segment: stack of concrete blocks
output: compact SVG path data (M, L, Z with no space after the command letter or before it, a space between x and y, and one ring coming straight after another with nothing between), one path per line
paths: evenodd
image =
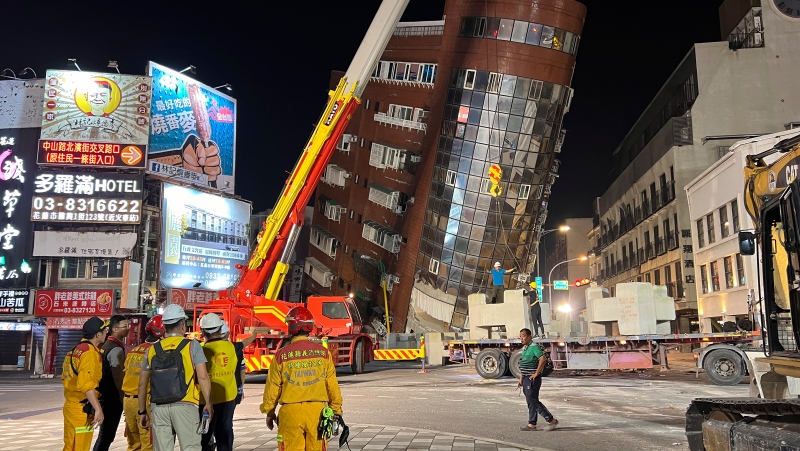
M520 329L525 328L533 329L530 315L529 296L523 296L523 290L505 290L503 303L491 304L487 295L483 293L475 293L468 297L470 332L471 339L481 339L518 338ZM542 319L546 333L549 328L550 320L550 313L549 304L542 303ZM505 327L505 337L501 337L494 329Z
M649 283L633 282L616 284L616 297L607 297L607 290L599 287L591 287L586 289L587 311L587 318L589 322L589 336L643 335L648 334L667 334L671 333L670 321L676 319L674 299L667 296L666 286L655 286Z
M577 314L577 321L572 318L576 316L576 312L565 312L555 311L555 319L552 320L550 324L550 336L554 338L563 337L586 337L588 334L589 324L584 314Z

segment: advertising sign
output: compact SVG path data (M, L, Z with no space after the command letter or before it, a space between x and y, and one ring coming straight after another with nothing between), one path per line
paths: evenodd
M145 146L96 143L81 141L71 141L39 140L37 161L40 165L71 166L95 168L145 168Z
M136 233L75 232L36 231L34 237L33 256L42 257L78 257L129 258L136 243Z
M148 160L191 170L208 176L208 185L229 193L234 193L236 100L182 74L150 61L148 66L153 82L153 94Z
M38 174L32 182L35 186L30 217L31 221L50 222L137 224L141 222L143 176L138 174L65 172L53 173L49 172Z
M92 316L109 317L113 312L114 291L110 289L103 290L37 290L35 297L34 315L39 316Z
M0 314L28 314L29 305L30 291L26 289L21 289L17 290L0 290Z
M179 305L187 311L192 311L195 307L196 304L205 304L210 302L219 297L216 291L190 289L174 288L168 288L168 297L169 303Z
M0 208L0 288L21 288L30 286L28 276L32 271L30 264L31 251L32 227L27 215L30 208L34 184L33 179L37 169L34 159L38 128L10 129L0 130L0 194L2 201Z
M0 129L25 128L39 128L41 125L42 109L45 80L41 79L30 79L26 80L0 80Z
M157 161L149 161L148 163L147 172L153 174L181 180L195 184L207 186L209 179L208 175L200 173L179 167L161 163Z
M0 322L0 331L29 331L33 328L30 323L14 322Z
M248 234L251 205L237 200L225 198L170 184L164 184L163 190L162 223L161 283L168 288L190 288L199 283L198 288L209 290L223 290L231 284L237 274L236 264L246 264L248 256Z
M98 73L66 70L48 70L45 77L46 83L41 128L41 140L82 141L96 143L146 146L149 138L149 121L152 84L149 76Z
M86 316L88 317L48 317L46 320L46 329L72 330L77 330L82 329L84 323L92 317Z

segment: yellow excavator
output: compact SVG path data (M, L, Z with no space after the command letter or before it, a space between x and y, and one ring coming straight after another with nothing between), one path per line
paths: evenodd
M766 152L747 156L745 171L745 206L755 225L755 230L739 232L740 252L744 255L754 255L758 262L759 324L762 337L762 352L749 361L751 379L751 398L705 398L693 400L686 414L686 433L691 451L746 450L800 450L800 181L797 177L800 166L800 133L781 140Z

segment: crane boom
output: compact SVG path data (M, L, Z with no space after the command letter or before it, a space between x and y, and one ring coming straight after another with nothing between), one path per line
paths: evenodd
M328 102L270 215L265 222L261 238L252 255L247 267L243 267L241 277L228 295L236 299L249 298L262 293L265 300L276 300L288 269L288 261L293 250L297 235L304 220L304 210L326 168L337 143L350 120L353 112L360 102L360 97L369 79L371 73L389 41L395 27L410 0L384 0L379 8L346 73L340 80L335 90L330 92ZM249 302L255 306L260 303L257 297Z

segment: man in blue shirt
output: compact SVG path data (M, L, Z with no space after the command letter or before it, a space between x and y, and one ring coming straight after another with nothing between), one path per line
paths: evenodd
M493 283L490 294L490 301L492 304L497 303L503 303L504 287L504 275L514 272L514 268L509 270L503 269L500 262L496 262L494 265L494 269L491 270L492 280Z
M553 430L559 423L539 399L539 393L542 382L542 375L546 362L543 351L539 345L532 342L531 330L523 327L520 331L520 339L523 345L522 354L519 365L521 375L517 387L521 387L526 398L528 409L528 424L519 428L523 431L532 431L537 430L537 419L540 414L547 423L542 429L546 431Z

